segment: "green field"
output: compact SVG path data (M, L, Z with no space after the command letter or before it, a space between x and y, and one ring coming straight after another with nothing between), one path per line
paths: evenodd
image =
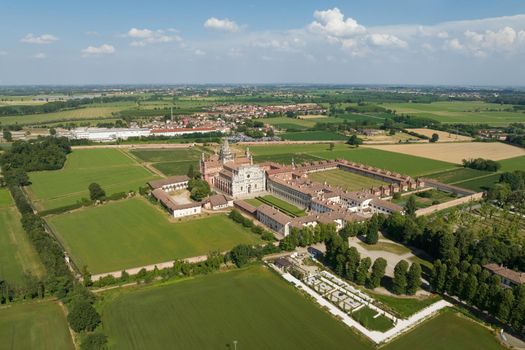
M308 177L314 181L323 183L325 182L331 185L338 186L343 188L349 191L354 191L385 185L386 183L382 181L352 173L352 172L336 169L332 170L322 171L309 174L308 173Z
M197 277L193 279L173 282L166 285L147 287L134 290L123 290L106 293L101 307L105 332L109 337L109 349L165 349L167 344L176 349L233 349L233 341L237 340L237 349L337 349L372 350L377 348L324 311L275 274L263 267L251 267L246 269ZM383 348L388 350L409 349L425 349L436 350L503 349L490 331L447 310L440 315L424 323L409 333Z
M20 215L17 209L13 204L9 192L5 189L0 189L0 280L5 280L14 285L22 285L25 279L25 275L29 273L37 277L44 277L45 271L37 254L24 231L20 222Z
M75 349L69 331L65 315L60 306L54 302L40 302L36 303L14 304L7 306L0 306L0 349L20 350L33 349L54 350L71 349Z
M141 198L135 198L109 203L101 206L88 208L55 216L49 217L48 222L55 231L77 265L81 267L87 265L90 272L94 274L119 270L194 256L205 255L213 250L225 251L240 243L255 244L260 242L257 236L223 215L216 215L177 222L170 222L166 213Z
M307 131L303 132L289 132L278 135L285 140L298 141L344 141L348 140L348 136L343 135L335 132L323 131Z
M304 216L306 215L305 211L293 205L288 202L271 195L265 195L267 196L258 197L251 199L245 200L249 203L256 207L260 206L262 204L266 204L275 207L284 213L288 215L293 217Z
M415 199L417 208L425 208L436 204L440 204L458 198L450 193L433 189L431 190L414 194ZM404 207L411 195L407 195L402 197L399 199L393 199L392 202L399 205ZM424 197L424 194L430 195L430 197Z
M0 117L0 122L4 125L17 124L21 125L32 124L38 124L55 122L76 121L81 121L85 119L90 120L100 118L110 118L116 113L128 108L135 106L135 102L116 102L118 103L96 104L90 105L86 107L50 113Z
M104 149L83 149L75 150L70 154L63 169L55 171L42 171L30 173L30 179L32 184L29 188L29 192L38 210L49 209L72 204L83 198L89 198L88 187L91 182L98 182L108 195L123 191L136 190L141 186L145 186L146 182L158 177L118 149Z
M452 169L457 168L455 164L419 157L412 156L363 147L356 148L343 144L336 144L334 149L330 152L328 144L295 144L291 145L271 145L251 146L250 149L253 152L256 162L271 160L279 162L284 159L294 159L299 163L296 159L303 156L320 159L334 159L339 158L361 163L411 176L420 176Z
M451 184L475 178L492 174L492 173L487 171L483 171L467 168L456 168L448 171L431 174L428 177L439 181L444 183Z
M383 315L376 317L377 312L366 306L358 310L351 313L351 317L358 321L362 325L368 329L377 331L384 332L388 330L393 327L393 322L388 318Z
M497 161L501 164L501 168L500 171L513 171L518 170L525 171L525 156L521 156L519 157L511 158L503 160Z
M192 147L193 148L177 149L140 149L129 151L135 156L141 160L148 163L152 163L152 166L167 176L179 175L183 175L187 174L189 168L192 164L196 172L199 168L199 160L201 156L202 150Z
M491 175L490 175L465 181L455 183L454 185L457 186L475 191L487 191L491 188L497 183L499 182L500 174L496 173Z
M405 114L423 117L433 119L443 123L460 123L473 124L480 123L498 126L503 126L512 123L524 122L525 113L504 110L511 107L497 104L487 103L479 101L459 101L457 102L410 103L394 103L384 104L383 107L394 110L399 114Z

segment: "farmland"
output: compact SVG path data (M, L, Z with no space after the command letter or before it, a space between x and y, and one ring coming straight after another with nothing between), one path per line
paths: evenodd
M132 198L95 207L83 209L47 218L48 222L71 255L77 266L87 265L91 273L117 271L128 268L168 261L173 259L204 255L213 250L225 251L240 243L254 244L259 242L258 237L223 215L215 215L172 223L161 208L152 205L141 198Z
M495 160L501 160L525 155L525 149L520 148L500 143L489 143L475 142L469 143L465 142L463 143L421 144L401 145L367 146L380 150L394 152L413 156L417 156L447 162L461 164L463 159L480 158Z
M282 139L286 140L297 141L345 141L349 138L346 136L335 132L323 131L306 131L304 132L289 132L279 135Z
M316 172L309 174L308 177L314 181L323 183L325 182L331 185L338 186L343 188L349 191L356 191L373 187L380 186L385 184L385 182L375 179L363 176L343 170L336 169L326 171Z
M151 163L152 166L167 176L178 175L183 175L187 174L189 168L192 164L197 171L199 167L199 161L201 154L201 150L193 147L192 148L176 149L143 149L130 151L130 153L146 163Z
M464 135L450 134L452 133L442 131L422 128L415 128L411 129L407 129L409 130L428 137L432 137L433 134L437 134L439 138L437 142L461 142L472 141L472 137L462 136Z
M82 198L89 198L88 187L91 182L98 182L108 195L122 191L137 190L140 186L144 186L147 181L157 178L148 170L121 151L116 149L83 149L73 151L68 157L63 169L54 171L42 171L30 173L30 179L32 184L29 188L29 192L39 210L48 209L73 204Z
M451 163L397 153L384 151L372 148L368 146L356 148L343 144L336 144L331 152L328 144L294 144L292 145L251 146L250 148L256 161L274 161L279 162L283 159L294 159L297 164L303 160L299 160L302 156L306 160L335 159L340 158L373 166L411 176L421 176L447 170L453 169L458 166Z
M20 215L14 206L8 191L5 189L0 189L0 252L0 280L7 280L11 285L23 284L25 275L30 273L37 277L43 277L45 272L37 254L28 239L20 223Z
M508 111L509 107L478 101L469 101L467 102L444 102L422 103L388 103L383 105L383 107L394 110L399 114L405 114L433 119L442 123L487 124L497 126L504 126L511 123L522 122L525 116L522 112Z
M465 168L457 168L452 170L431 174L429 177L444 183L448 183L452 184L468 180L473 178L485 176L492 174L491 172L478 170L469 168Z
M0 307L0 341L0 348L5 349L38 349L71 350L75 349L68 329L68 325L64 313L59 305L54 302L40 302L34 303L15 304Z
M136 349L140 348L159 349L165 348L165 344L177 344L178 348L214 349L218 347L233 348L232 340L237 340L239 348L256 349L280 348L287 349L344 349L371 350L375 348L337 320L331 317L274 274L262 267L251 267L246 269L216 274L179 281L156 287L141 288L135 291L107 292L101 305L105 330L108 334L110 347L116 349ZM426 343L425 349L478 349L481 343L486 350L503 349L490 331L450 311L446 311L383 348L389 350L417 348Z

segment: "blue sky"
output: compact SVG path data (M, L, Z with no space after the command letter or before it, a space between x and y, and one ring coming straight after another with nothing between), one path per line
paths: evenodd
M277 83L286 82L329 83L515 85L525 85L525 0L472 1L429 0L275 1L88 1L19 1L3 0L0 14L0 84L169 83Z

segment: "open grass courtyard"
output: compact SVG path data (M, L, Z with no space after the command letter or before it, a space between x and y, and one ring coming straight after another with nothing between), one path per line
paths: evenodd
M178 222L170 221L167 213L142 198L135 198L108 203L101 206L87 208L47 218L48 222L57 234L79 268L86 265L91 273L95 274L169 261L173 259L204 255L213 250L225 251L240 243L255 244L260 242L257 236L222 214L189 219Z
M314 181L323 183L325 182L330 185L337 186L345 189L349 191L356 191L364 189L368 189L371 187L375 187L387 184L382 181L368 177L359 175L351 172L337 169L324 171L315 172L308 175L309 178Z
M337 349L372 350L377 348L324 311L275 274L264 267L254 266L249 268L171 282L165 285L148 287L132 290L113 291L106 294L100 308L103 316L104 329L109 338L110 349L164 349L168 343L172 349L234 349L233 341L237 340L237 349ZM474 349L503 349L490 331L471 321L457 315L451 311L446 311L382 348L387 350L410 349L428 349L432 350L443 349L453 350Z
M75 349L69 331L65 315L62 309L58 303L48 301L44 302L18 304L14 304L7 306L0 306L0 349L21 350L31 349L54 350L71 350Z
M63 169L52 171L42 171L30 173L30 179L32 184L29 188L29 192L34 203L39 210L54 208L72 204L83 198L89 198L88 187L90 183L95 182L101 185L108 195L119 192L132 190L137 191L140 186L145 186L147 182L158 177L124 153L117 149L78 149L69 154Z

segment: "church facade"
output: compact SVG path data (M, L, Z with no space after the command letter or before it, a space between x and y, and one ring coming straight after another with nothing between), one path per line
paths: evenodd
M253 159L247 148L245 155L237 158L231 151L227 139L221 146L219 155L213 155L206 157L203 153L200 162L200 171L204 179L209 183L211 187L217 190L235 198L249 196L266 190L266 173L261 167L253 163Z

